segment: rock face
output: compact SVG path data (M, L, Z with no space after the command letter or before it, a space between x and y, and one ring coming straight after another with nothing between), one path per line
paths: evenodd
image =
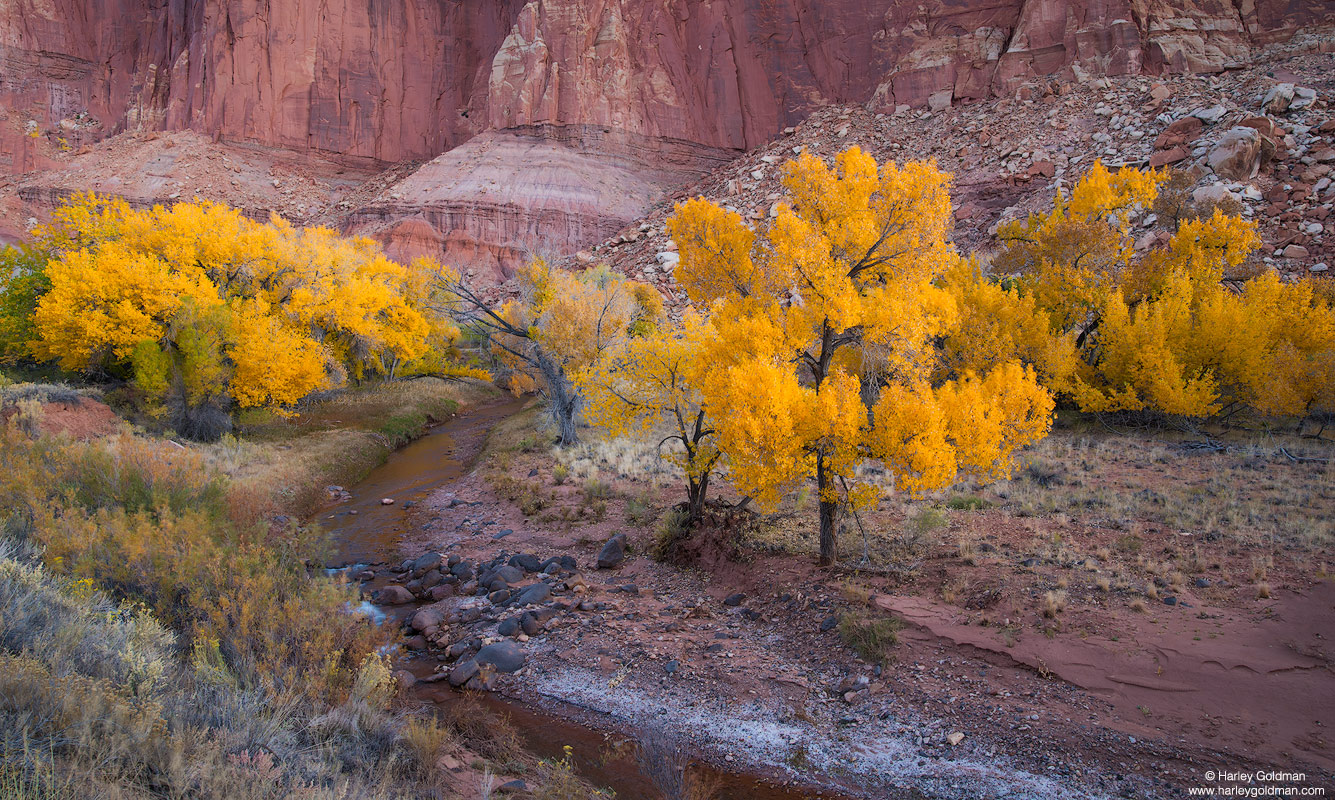
M904 105L943 108L953 102L1010 93L1022 81L1057 72L1070 76L1225 69L1262 43L1283 37L1300 26L1335 21L1331 4L1260 0L1240 4L1178 0L783 0L547 0L444 3L434 0L112 0L91 4L68 0L14 0L0 10L0 172L17 174L59 166L63 153L126 131L194 131L215 141L272 148L364 169L427 160L418 173L365 204L347 204L351 227L376 233L400 255L428 254L480 264L497 278L528 251L568 250L604 237L725 154L758 146L823 104L868 102L875 111Z

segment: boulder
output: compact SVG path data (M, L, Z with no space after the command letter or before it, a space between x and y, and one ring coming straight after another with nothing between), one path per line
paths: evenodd
M1283 113L1288 110L1290 105L1294 98L1295 85L1291 83L1280 83L1271 88L1267 93L1262 102L1262 108L1271 113Z
M1259 171L1262 161L1262 136L1255 128L1238 126L1227 131L1207 156L1207 163L1214 172L1221 177L1232 180L1245 181L1255 177Z
M524 665L526 658L523 648L517 643L512 641L503 641L488 645L480 649L474 658L477 663L490 665L500 672L509 673L516 671Z
M1155 148L1164 149L1190 143L1200 136L1203 129L1203 123L1197 117L1187 116L1172 123L1155 139Z
M597 561L597 569L613 569L618 567L625 561L627 540L624 534L618 533L609 539L598 554Z
M447 658L451 660L457 659L466 654L478 649L478 641L474 639L453 643L447 648L446 653Z
M440 553L436 552L429 552L421 555L414 560L411 565L411 571L415 577L419 577L434 569L437 569L442 563L442 557Z
M409 623L413 630L424 631L433 627L440 627L448 615L448 611L440 605L432 605L420 609L414 614Z
M1187 158L1189 153L1185 147L1178 145L1165 150L1158 151L1151 155L1149 162L1150 168L1156 168L1180 162Z
M513 556L509 559L509 564L528 572L538 572L541 568L541 562L532 554L521 553Z
M518 606L541 603L549 598L551 594L551 589L547 584L539 582L526 587L520 591L513 601L513 605Z
M403 586L395 584L389 584L373 593L372 598L373 602L380 605L404 605L412 602L416 599L409 590Z
M1192 194L1192 199L1198 203L1216 203L1223 202L1230 199L1236 199L1236 196L1224 185L1220 183L1197 187Z
M462 686L479 674L480 670L478 662L474 659L469 659L458 664L449 672L449 683L453 686L458 687Z

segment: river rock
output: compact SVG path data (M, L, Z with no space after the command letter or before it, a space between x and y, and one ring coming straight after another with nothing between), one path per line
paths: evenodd
M542 562L539 571L545 574L552 574L563 570L568 571L573 571L578 568L578 564L573 556L565 555L552 557Z
M624 534L619 533L610 538L598 554L596 566L600 569L611 569L619 567L624 561L626 556L626 538Z
M452 686L459 687L464 685L471 679L478 675L480 668L476 659L469 659L458 664L449 672L449 681Z
M531 612L525 612L520 618L520 628L525 635L532 636L536 635L541 632L542 626L537 617Z
M432 570L439 568L442 562L442 557L440 553L436 552L429 552L421 555L414 560L411 565L411 571L415 577L419 577Z
M541 563L537 557L531 554L523 553L512 556L509 561L509 565L522 569L526 572L539 572L541 569Z
M455 660L480 648L481 644L480 639L473 638L451 644L446 650L446 656L448 660Z
M546 583L535 583L523 589L514 600L514 605L519 606L540 603L546 600L551 594L551 589Z
M395 584L389 584L376 591L372 596L372 602L381 605L401 605L413 602L415 598L411 592L403 586Z
M432 602L437 602L453 595L455 591L453 585L442 583L434 586L429 589L427 595Z
M472 563L467 561L460 561L451 568L451 574L461 581L466 581L472 578L474 574Z
M519 669L524 665L526 658L523 648L519 644L512 641L503 641L488 645L479 650L475 658L477 664L488 664L494 667L499 672L511 673Z
M504 620L498 625L497 630L498 635L505 637L512 637L518 633L520 629L520 624L518 619L512 617Z
M448 610L438 605L432 605L420 609L414 614L409 623L411 628L421 632L433 627L440 627L448 615Z

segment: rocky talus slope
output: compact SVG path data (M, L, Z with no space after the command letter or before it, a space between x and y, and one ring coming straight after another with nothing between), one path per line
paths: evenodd
M1335 55L1324 52L1329 40L1313 37L1270 48L1255 65L1218 74L1162 77L1126 76L1078 82L1043 80L1023 83L1011 97L938 110L908 109L885 115L857 105L822 109L772 143L756 150L666 199L641 220L567 259L566 264L605 262L632 277L653 282L679 307L687 301L672 275L678 257L664 225L676 200L704 195L758 224L772 214L782 197L782 163L806 150L828 158L854 144L883 160L933 159L954 177L955 241L962 250L986 253L995 247L997 225L1049 207L1055 192L1068 187L1098 158L1107 166L1169 166L1188 172L1194 201L1235 200L1245 216L1258 222L1264 246L1255 259L1287 276L1326 275L1335 261L1335 130ZM1147 248L1166 241L1168 222L1147 210L1138 217L1138 246Z
M839 105L891 116L1009 98L1040 77L1086 86L1099 77L1217 73L1251 65L1266 46L1335 24L1330 3L1024 0L910 3L902 0L727 0L706 4L677 0L503 0L491 3L211 0L116 0L90 5L67 0L17 0L0 9L0 164L4 238L16 238L67 190L98 188L144 202L214 195L298 220L334 223L383 238L400 255L428 253L466 262L488 280L501 280L526 252L558 253L603 240L669 194L739 154L767 144L818 109ZM162 160L161 134L184 145L187 155ZM199 166L225 157L232 172ZM391 167L372 185L383 193L356 188Z

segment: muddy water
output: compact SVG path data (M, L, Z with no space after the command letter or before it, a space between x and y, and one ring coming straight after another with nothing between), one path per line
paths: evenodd
M386 461L349 490L352 500L334 506L317 516L319 523L333 534L338 564L375 563L398 559L401 555L400 542L409 518L405 511L409 505L420 503L436 488L463 476L480 452L490 428L522 409L524 401L509 399L477 408L434 427L427 434L391 454ZM383 498L394 499L394 505L382 505Z
M352 500L335 505L316 516L320 524L333 534L339 564L391 563L404 556L399 545L407 524L404 504L422 502L433 490L462 476L472 465L493 426L521 409L521 401L508 400L478 408L435 427L425 436L390 455L386 462L349 490ZM559 758L565 745L573 746L578 773L596 785L614 790L619 798L658 798L659 794L631 757L602 761L609 734L556 713L541 711L492 695L482 701L508 717L529 750L542 757ZM813 797L839 799L837 794L777 786L751 775L723 772L703 764L698 765L719 788L715 800L802 800ZM420 698L442 706L458 699L459 695L444 684L418 684ZM421 662L405 665L417 672L425 667ZM382 497L395 499L394 505L382 505Z

